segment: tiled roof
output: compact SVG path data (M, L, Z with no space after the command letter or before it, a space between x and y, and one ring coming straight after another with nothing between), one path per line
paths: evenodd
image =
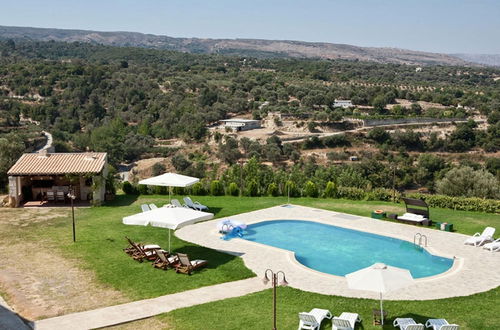
M92 153L49 153L45 155L38 153L33 153L23 154L19 159L9 170L7 174L10 175L48 175L71 174L97 173L101 172L106 162L106 153L90 152Z

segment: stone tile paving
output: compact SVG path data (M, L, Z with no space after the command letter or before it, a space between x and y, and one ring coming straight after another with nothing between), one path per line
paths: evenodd
M440 231L432 229L356 216L301 206L292 205L294 207L274 207L205 222L185 227L174 232L180 238L207 247L234 254L242 257L246 266L261 276L267 268L284 271L291 286L306 291L350 297L359 297L377 299L379 294L363 291L348 289L345 278L319 272L306 267L297 262L292 252L241 239L221 240L215 224L222 219L233 219L249 224L267 220L282 219L290 219L309 220L401 239L413 242L414 235L419 232L428 237L428 251L436 255L451 258L456 257L453 267L448 271L440 275L416 280L414 284L404 289L385 294L384 298L395 300L426 300L468 295L493 289L500 285L500 253L492 253L479 247L466 246L463 243L468 236L462 234Z

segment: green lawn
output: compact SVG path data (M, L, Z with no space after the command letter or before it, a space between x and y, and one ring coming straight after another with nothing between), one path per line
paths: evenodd
M180 329L184 330L199 329L272 329L272 290L267 290L249 295L181 309L159 316L160 320L164 321L169 325L168 329ZM428 301L386 301L383 306L388 312L389 319L382 329L394 329L391 322L397 317L412 317L418 322L424 323L428 318L443 318L460 325L462 329L500 329L500 313L498 313L498 303L500 299L500 288L467 297L462 297ZM313 308L322 308L327 309L337 316L343 312L355 312L360 314L363 321L362 326L355 329L381 329L381 326L372 326L371 310L378 307L379 302L374 300L339 297L306 292L287 287L279 287L277 295L277 329L296 329L298 325L298 312L307 311ZM321 329L331 329L331 321L325 320L322 325Z
M95 272L99 281L119 290L133 300L142 299L255 276L239 258L185 242L172 235L172 251L185 252L194 258L209 259L208 267L190 276L154 269L149 262L139 263L132 260L121 250L127 245L124 236L146 243L156 243L166 247L168 234L166 229L137 226L126 226L121 223L122 217L139 212L141 203L155 203L160 206L168 201L168 196L131 196L119 195L113 202L101 207L78 209L76 213L77 225L77 243L72 242L70 218L60 218L13 229L8 235L13 238L37 241L51 248L58 248L66 256L77 260L81 266ZM160 318L181 329L207 328L206 320L222 329L265 328L272 326L270 316L271 294L269 290L246 296L175 311ZM426 302L387 302L391 317L412 314L421 320L427 317L445 317L471 329L486 329L494 323L500 324L500 320L491 316L498 301L500 289L496 289L489 292L469 297ZM377 306L377 301L318 295L288 288L279 288L280 328L297 327L297 313L315 307L327 308L338 314L343 311L359 312L366 320L363 327L370 328L370 309ZM282 197L221 197L203 196L195 199L211 207L217 218L287 203L287 199ZM404 212L403 205L390 203L328 199L296 198L291 203L367 216L376 208L400 214ZM487 225L498 227L499 215L432 208L432 220L452 222L458 232L469 234L480 231Z

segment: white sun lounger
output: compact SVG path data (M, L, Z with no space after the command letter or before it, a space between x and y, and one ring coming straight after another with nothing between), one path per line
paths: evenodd
M500 238L492 242L484 244L483 247L483 248L488 250L492 252L496 252L500 251Z
M411 318L396 318L393 323L393 327L398 327L402 330L424 330L425 328L423 324L419 323L418 324Z
M157 206L155 204L151 203L150 205L149 203L149 207L151 210L156 209L157 209Z
M188 207L196 210L203 211L208 210L208 207L196 201L194 203L190 197L184 197L183 199L185 203Z
M356 323L357 322L361 322L361 319L358 313L350 313L344 312L338 317L333 317L332 320L332 330L354 330Z
M178 201L180 200L174 199L173 199L170 201L171 205L172 205L176 207L188 207L185 205L180 205L182 204Z
M150 209L149 205L145 204L142 204L141 207L142 212L145 212L150 210Z
M329 310L314 308L308 313L305 312L299 313L299 318L300 320L298 330L304 329L313 330L319 330L321 323L325 318L329 319L333 317Z
M465 244L469 245L480 246L488 242L493 241L493 236L495 232L495 228L491 227L486 227L480 235L480 233L476 233L472 236L467 239L464 243Z
M430 319L426 322L425 326L428 328L432 328L434 330L459 330L459 326L455 324L449 324L447 320L445 319Z

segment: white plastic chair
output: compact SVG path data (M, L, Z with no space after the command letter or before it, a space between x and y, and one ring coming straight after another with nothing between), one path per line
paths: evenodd
M146 204L142 204L141 207L142 212L145 212L150 211L150 207Z
M149 206L150 210L157 209L157 206L154 204L153 203L149 204Z
M329 319L333 317L329 310L314 308L309 313L303 312L299 313L299 325L298 330L304 329L313 330L319 330L321 323L325 318Z
M491 252L496 252L500 251L500 238L492 242L484 244L483 247L483 248L488 250Z
M361 321L359 314L355 313L351 313L343 312L340 316L332 318L332 329L335 330L354 330L356 323Z
M186 205L191 208L201 211L208 210L208 207L196 201L194 203L190 197L184 197L183 199Z
M477 232L472 236L467 239L464 243L465 244L469 245L480 246L488 242L493 241L493 236L495 232L495 228L491 227L486 227L481 234Z
M186 205L182 205L179 201L180 200L174 199L172 199L170 203L175 207L187 207Z
M420 323L416 323L412 318L396 318L393 323L393 327L398 327L402 330L423 330L425 329L424 325Z
M449 324L447 320L445 319L429 319L425 324L426 328L431 328L434 330L459 330L459 326L455 324Z

